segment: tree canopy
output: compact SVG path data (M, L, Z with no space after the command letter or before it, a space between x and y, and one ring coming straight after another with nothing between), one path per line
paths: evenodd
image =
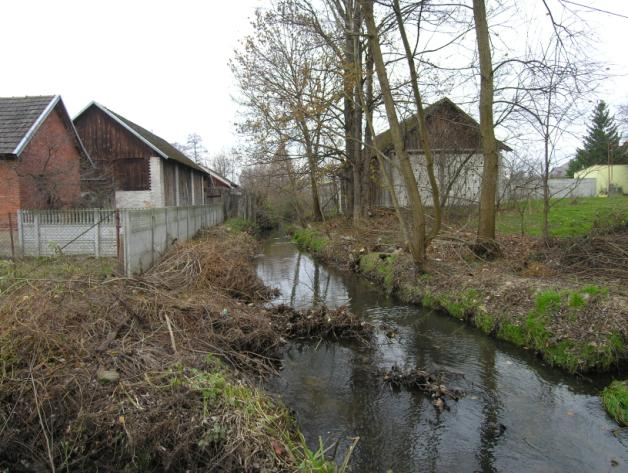
M578 149L576 153L576 157L570 162L568 169L568 176L573 177L574 173L581 170L596 164L616 164L628 164L628 156L620 146L620 136L617 125L606 104L604 101L599 101L596 105L592 115L591 123L588 127L588 133L583 142L583 147Z

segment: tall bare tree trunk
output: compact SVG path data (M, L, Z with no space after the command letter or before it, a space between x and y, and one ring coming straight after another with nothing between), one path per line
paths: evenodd
M363 171L362 172L362 198L363 216L367 217L370 209L372 197L371 186L371 161L373 140L374 136L372 128L369 124L372 124L373 116L373 103L374 91L373 86L374 64L373 58L371 53L367 50L365 64L365 92L361 87L357 89L358 93L358 98L362 104L362 110L366 120L364 131L364 146L362 158Z
M312 195L312 203L313 219L316 221L323 221L323 216L320 205L320 200L317 181L317 156L315 155L312 142L307 124L303 123L301 125L305 144L306 156L308 162L310 183Z
M412 49L408 40L398 0L393 0L393 6L406 57L408 63L413 94L417 111L416 115L421 145L426 161L426 167L432 195L434 214L434 224L430 233L430 239L436 237L440 230L441 222L441 210L439 188L434 172L434 161L427 131L425 115L422 99L419 88L418 83L417 69L415 63Z
M405 145L395 106L379 41L379 36L373 14L373 0L360 0L369 38L368 39L380 85L390 128L395 152L399 163L407 194L411 217L408 227L408 245L415 264L420 267L424 265L426 257L425 215L417 183Z
M484 0L473 0L473 9L480 67L481 80L480 87L480 128L484 158L480 197L479 222L477 238L480 245L492 252L497 250L495 239L496 202L498 171L498 161L497 146L494 132L493 109L493 75L490 40Z

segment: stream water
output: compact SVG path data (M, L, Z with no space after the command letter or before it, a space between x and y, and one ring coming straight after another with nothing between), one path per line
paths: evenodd
M325 267L299 251L288 241L277 239L268 242L258 261L257 272L266 284L280 288L279 301L303 309L322 302L331 307L347 304L351 310L378 326L386 324L398 332L392 339L379 329L373 346L320 341L291 345L285 352L281 374L269 382L268 389L278 395L293 410L310 448L317 449L321 437L327 444L339 441L338 456L342 456L355 436L360 438L351 460L353 472L586 472L628 472L628 429L621 430L605 413L596 393L609 379L585 379L568 375L548 367L531 354L495 340L447 316L412 306L402 305L356 275L341 273ZM426 395L393 390L382 382L381 372L393 365L449 372L447 386L463 388L467 395L458 402L449 401L450 410L438 412Z

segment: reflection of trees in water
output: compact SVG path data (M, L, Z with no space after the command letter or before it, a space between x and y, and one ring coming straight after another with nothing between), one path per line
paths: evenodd
M297 292L297 288L299 285L299 280L301 261L301 253L297 251L297 255L295 265L294 276L292 279L292 285L290 299L290 305L294 307Z
M496 353L493 347L487 343L481 343L479 353L482 363L481 375L482 384L485 390L484 395L484 404L482 409L483 419L480 428L480 449L478 453L478 458L482 472L487 473L492 473L496 471L495 466L495 461L494 448L497 442L498 438L502 433L500 430L499 415L501 408L497 389L495 359Z

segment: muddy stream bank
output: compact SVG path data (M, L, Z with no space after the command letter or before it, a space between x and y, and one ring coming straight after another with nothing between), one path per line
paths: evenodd
M532 354L487 337L482 333L451 318L416 307L404 305L385 295L383 291L355 275L326 268L285 240L275 239L267 242L257 262L257 273L266 284L280 288L281 294L276 302L304 309L321 302L331 307L347 304L349 309L377 326L375 343L369 346L351 343L317 342L290 345L284 353L282 374L268 382L268 389L277 394L294 411L309 445L316 449L320 436L328 442L339 441L339 457L351 442L350 437L360 436L360 440L352 458L352 471L361 472L517 472L583 472L628 471L628 431L620 429L605 413L597 393L610 379L606 377L587 378L572 376L546 366ZM439 412L427 395L394 389L383 381L381 373L393 366L446 372L448 387L463 389L467 393L461 400L448 402L449 409Z

